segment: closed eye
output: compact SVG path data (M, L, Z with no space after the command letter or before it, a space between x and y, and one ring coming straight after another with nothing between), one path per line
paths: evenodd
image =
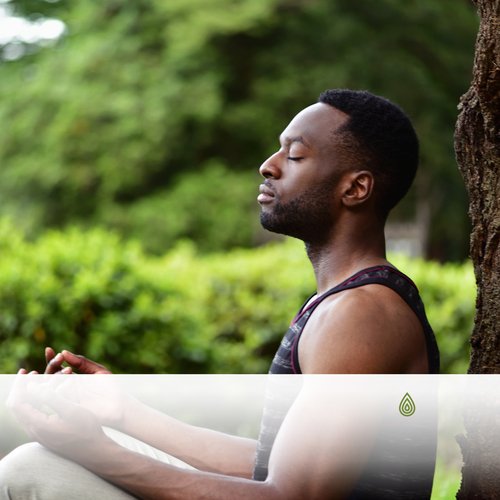
M293 161L300 161L304 159L304 157L289 157L291 156L287 157L288 160Z

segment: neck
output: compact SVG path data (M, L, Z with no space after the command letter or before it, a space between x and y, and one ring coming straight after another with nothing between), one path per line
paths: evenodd
M332 235L322 242L311 243L306 241L306 250L314 270L317 287L317 293L321 294L343 281L358 271L371 266L388 264L385 253L384 223L371 221L365 224L345 224L342 230L337 227L332 231Z

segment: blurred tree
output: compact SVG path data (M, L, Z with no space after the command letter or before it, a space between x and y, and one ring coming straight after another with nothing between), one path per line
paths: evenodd
M473 9L467 2L400 2L396 0L384 0L380 2L337 0L333 1L289 2L279 4L273 26L262 36L255 37L237 35L232 43L224 42L223 50L231 59L240 61L239 71L234 72L233 94L239 98L222 121L223 132L238 130L248 136L248 131L261 130L260 134L251 134L262 141L252 150L259 151L263 148L270 152L275 147L277 135L295 112L311 102L321 90L332 87L365 88L394 100L406 110L413 120L421 141L421 169L414 191L394 216L402 218L416 218L415 208L421 204L431 213L430 255L439 258L463 258L467 253L469 225L467 220L465 191L453 158L453 128L456 115L456 102L466 87L470 72L469 64L477 23ZM239 48L253 42L251 69L248 69L249 57L239 58ZM253 75L248 85L240 85L238 77L241 73ZM258 44L265 40L265 50ZM238 141L233 150L236 157Z
M60 0L3 0L2 3L14 5L17 13L27 18L36 16L51 17L59 17L64 6L64 3L61 3Z
M464 191L454 167L451 141L455 103L466 86L470 48L476 27L475 14L467 2L424 0L420 2L323 0L151 0L90 2L11 0L11 5L26 16L37 14L55 16L66 22L67 34L53 49L43 50L16 61L0 63L0 117L8 130L0 139L0 194L3 200L3 212L13 214L19 222L32 230L76 221L84 224L125 219L116 215L122 208L135 227L136 207L143 207L148 197L162 198L180 175L214 161L240 173L256 168L276 147L278 134L297 111L314 100L321 90L331 87L367 88L400 103L412 117L422 141L422 168L416 189L396 217L415 218L416 198L428 205L432 215L430 253L441 258L463 258L466 253L466 222ZM255 215L246 209L246 218L233 226L245 227ZM236 244L250 244L253 238L234 235ZM255 200L254 190L242 199L244 207ZM232 191L239 183L235 175L224 187ZM185 236L204 237L186 229ZM226 236L220 245L229 244Z

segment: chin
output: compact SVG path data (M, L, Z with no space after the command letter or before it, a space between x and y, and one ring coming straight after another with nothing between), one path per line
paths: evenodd
M288 222L280 219L276 217L271 213L265 212L261 212L260 219L261 224L263 228L271 232L304 240L304 231L299 229L298 227L291 226Z

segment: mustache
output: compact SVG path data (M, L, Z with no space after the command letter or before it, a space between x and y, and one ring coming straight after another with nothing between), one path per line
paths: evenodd
M263 183L262 184L266 186L273 194L276 194L276 192L272 183L269 179L265 179Z

